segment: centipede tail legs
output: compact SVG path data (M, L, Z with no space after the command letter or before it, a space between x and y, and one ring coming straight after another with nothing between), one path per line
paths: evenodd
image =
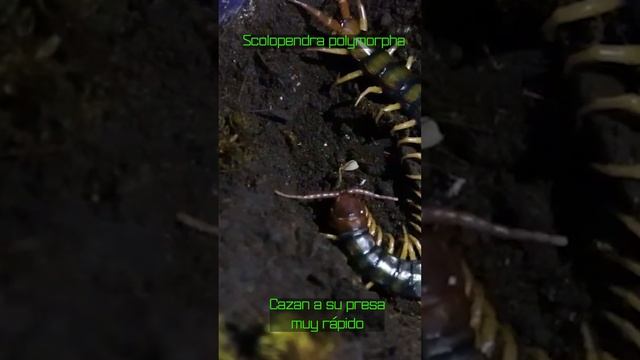
M585 141L583 150L597 148L589 158L590 168L609 185L592 192L606 194L608 190L616 195L607 197L604 211L594 207L593 211L612 218L598 237L586 236L586 240L594 246L593 254L588 254L590 266L599 265L591 274L591 278L600 277L602 281L591 279L595 308L591 324L584 323L581 328L585 345L585 355L588 360L615 359L640 359L640 246L640 146L640 21L637 2L617 0L591 0L574 2L558 8L546 23L543 30L548 39L556 41L564 54L564 72L575 89L577 125L582 125L579 130L589 135L590 142ZM632 141L618 142L611 137L612 130L615 135Z
M543 350L536 348L522 348L518 346L511 327L498 321L495 309L487 299L482 285L475 279L466 263L436 238L423 237L423 308L423 323L426 329L423 350L425 354L439 354L433 359L475 359L479 358L509 360L516 360L523 357L529 359L548 360L549 356ZM436 223L453 224L491 234L495 234L495 228L503 228L502 237L518 240L537 241L559 245L548 239L559 240L560 246L567 241L562 237L495 225L471 215L447 210L430 208L425 206L422 211L423 226ZM432 333L439 328L443 334L441 339L429 338L428 334ZM457 346L455 350L453 344L447 356L442 348L451 342ZM442 322L438 316L449 319Z
M470 360L479 360L484 358L480 352L475 348L474 333L470 323L470 302L465 290L466 283L461 259L454 253L449 250L443 241L433 238L425 241L423 245L424 253L422 258L424 273L424 281L422 289L422 324L423 328L422 355L423 360L447 359Z

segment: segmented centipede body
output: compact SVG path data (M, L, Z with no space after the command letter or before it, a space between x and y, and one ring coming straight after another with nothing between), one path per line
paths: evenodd
M336 199L331 211L332 226L338 234L337 244L343 251L350 261L355 270L390 293L411 299L420 299L421 289L422 263L418 260L407 260L394 256L381 246L376 243L369 229L367 211L361 200L350 195L341 195Z
M590 275L596 311L589 324L585 323L582 327L586 358L590 360L613 359L640 359L640 323L637 318L640 313L640 259L637 243L640 238L640 136L640 103L638 70L640 66L640 15L624 5L638 6L637 2L625 2L621 0L587 0L574 2L559 7L544 25L543 31L549 40L556 40L565 54L564 70L575 90L575 97L578 104L577 115L580 133L588 135L580 145L584 152L591 148L588 161L592 170L611 181L603 182L614 187L599 187L595 193L605 194L606 212L601 204L595 204L591 210L599 218L614 218L603 228L591 228L587 234L577 232L576 238L586 238L596 251L587 254L590 270L596 264L603 265L595 270L604 279L598 281L593 271ZM616 136L630 140L622 142ZM623 202L610 199L623 198ZM603 235L594 238L596 232ZM608 191L616 195L610 197Z

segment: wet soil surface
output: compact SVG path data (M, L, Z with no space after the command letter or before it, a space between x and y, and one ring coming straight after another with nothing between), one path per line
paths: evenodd
M86 359L143 358L176 359L215 358L216 328L216 238L180 224L175 216L181 212L216 226L215 137L215 69L212 37L201 31L202 8L172 1L113 1L90 2L40 1L4 1L0 9L0 224L3 233L0 248L0 359L38 359L47 358Z
M381 193L391 193L400 174L387 155L393 148L386 132L373 126L369 106L379 106L385 100L373 97L373 101L355 109L352 102L367 85L367 80L331 88L336 77L356 69L357 64L345 57L307 53L293 49L242 48L242 33L265 35L320 34L324 30L290 3L256 3L220 31L220 132L221 179L220 308L228 331L242 359L257 357L257 343L268 320L267 299L272 296L315 298L379 297L377 293L366 290L338 249L318 233L325 229L326 206L279 198L272 193L275 189L302 194L333 188L338 166L353 158L360 163L360 170L348 174L354 184L364 179L365 188ZM537 29L554 4L515 5L506 1L500 9L493 3L465 3L443 7L429 6L424 20L415 5L399 1L367 1L370 30L385 35L401 26L410 26L408 48L400 50L398 56L419 55L415 71L421 71L425 91L423 111L439 123L446 140L427 154L429 186L424 192L430 203L465 210L506 225L557 233L552 192L557 169L563 165L548 151L545 132L552 131L558 105L544 100L558 82L549 71L549 61ZM456 245L463 252L478 279L483 283L500 319L514 326L520 344L541 346L557 358L574 359L580 346L578 325L590 302L579 279L575 279L570 254L548 246L509 243L474 234L465 234ZM419 359L419 318L416 304L390 297L386 333L343 334L333 340L339 344L335 359ZM370 202L383 227L397 231L403 216L393 204ZM309 2L334 14L334 2ZM423 20L429 25L426 34L415 27ZM465 184L456 192L453 183Z

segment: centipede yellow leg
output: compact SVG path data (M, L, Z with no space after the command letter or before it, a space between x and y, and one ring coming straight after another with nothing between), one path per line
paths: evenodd
M405 226L403 226L403 246L400 257L402 259L407 259L414 260L416 259L416 255L412 245L413 245L413 241L410 238Z
M589 327L586 323L582 323L581 328L581 332L583 340L585 351L585 360L599 360L600 358L597 351L595 341L592 333Z
M421 153L415 152L416 153L411 153L407 154L402 157L402 161L408 160L412 160L421 161Z
M366 32L368 29L368 22L364 5L361 1L362 0L356 0L356 5L358 13L359 22L359 26L361 31Z
M417 125L417 121L414 119L410 119L412 120L405 121L396 125L391 129L391 133L394 134L400 131L409 129Z
M421 244L419 240L414 236L410 234L407 235L408 240L416 249L417 255L420 256L421 256Z
M343 83L357 78L363 75L364 74L362 70L358 70L347 74L339 78L335 81L334 85L338 85Z
M565 64L565 73L571 72L575 66L587 63L609 63L620 64L630 66L636 66L640 65L640 45L610 45L598 44L569 56Z
M349 55L349 51L347 49L341 48L308 48L310 49L306 49L306 51L310 51L327 53L337 55L342 55L344 56Z
M596 241L596 246L599 251L609 260L619 265L636 276L640 276L640 263L629 258L625 257L620 254L609 244L605 242L600 241Z
M356 107L362 99L367 95L371 93L381 94L383 93L383 89L381 87L377 86L370 86L361 93L358 98L355 104Z
M415 57L413 56L409 56L407 59L406 65L405 65L408 70L411 70L411 68L415 60Z
M596 170L605 175L618 178L624 178L640 180L640 164L629 165L615 164L599 164L595 163L590 165Z
M605 311L604 314L605 318L621 331L625 338L632 342L635 346L640 348L640 330L632 324L633 323L610 312Z
M331 29L334 34L341 33L342 31L342 27L339 21L336 20L330 16L327 15L318 9L301 1L295 0L288 0L288 1L297 5L302 8L328 28Z
M559 7L551 16L543 26L543 31L548 41L551 41L555 36L555 32L558 26L567 23L590 18L604 14L623 6L623 0L583 0L572 4Z
M395 104L391 104L385 107L380 110L375 118L375 122L377 123L382 116L386 113L399 110L401 109L401 104L399 103L393 103Z
M617 216L625 225L629 231L631 231L636 237L640 238L640 221L639 221L635 218L633 216L622 213L618 213Z
M488 357L491 357L496 346L495 341L499 326L494 309L487 302L483 297L482 305L483 318L477 336L476 343L477 347Z
M577 116L581 118L583 117L597 111L614 110L623 111L637 115L640 115L640 95L634 94L623 94L623 95L601 98L597 99L580 109Z
M501 330L501 335L503 343L502 350L502 360L518 360L518 352L516 343L513 331L510 326L503 326Z
M411 144L415 144L420 145L421 143L421 137L406 137L404 138L403 138L398 141L398 145Z
M339 238L336 235L327 233L320 233L322 236L331 241L335 241Z

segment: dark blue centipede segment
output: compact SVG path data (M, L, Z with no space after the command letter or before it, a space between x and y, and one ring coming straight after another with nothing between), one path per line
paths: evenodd
M573 2L557 8L542 28L548 40L558 42L564 58L564 71L574 91L572 100L578 104L576 130L583 140L574 146L587 155L592 175L579 181L593 186L578 190L575 195L582 203L591 198L592 204L583 212L582 217L593 217L599 225L582 224L575 226L575 243L586 243L591 245L579 253L589 272L590 291L594 304L590 319L581 326L585 350L584 357L592 360L615 359L640 359L640 246L640 155L640 79L638 75L640 64L640 1L591 0Z
M419 300L421 296L421 285L422 265L419 260L409 260L401 259L388 253L386 249L377 245L367 228L363 228L339 234L337 244L345 254L354 270L390 293L409 299Z
M401 259L391 254L384 248L376 244L369 225L368 213L362 200L352 195L344 194L337 197L331 210L331 224L338 237L337 244L345 254L354 270L359 274L388 292L403 297L416 300L420 299L421 291L422 266L420 260L413 260Z
M421 112L421 85L419 77L408 68L405 63L402 63L395 59L389 52L382 49L376 49L369 55L363 58L359 59L360 53L364 51L363 49L353 49L352 56L360 61L362 67L370 77L375 78L382 89L382 93L399 103L406 116L412 119L416 119L420 118Z

